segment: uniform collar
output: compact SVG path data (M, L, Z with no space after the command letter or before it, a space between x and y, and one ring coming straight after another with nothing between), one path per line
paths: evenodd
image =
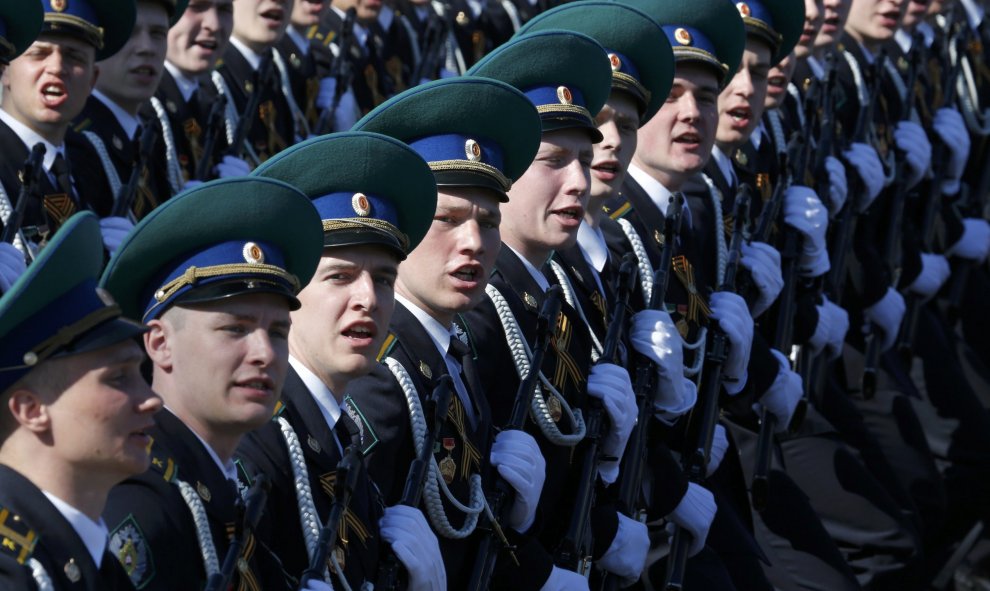
M646 172L638 167L634 164L630 164L628 170L628 175L632 177L648 195L658 208L661 213L665 217L671 192L657 180Z
M103 519L95 522L78 510L48 491L41 491L57 510L69 523L79 536L98 568L100 568L103 556L106 548L108 537L108 529Z
M910 53L913 43L913 39L911 34L901 29L897 29L895 32L894 38L901 50L906 54Z
M749 138L750 142L757 151L760 147L764 138L768 136L764 120L761 119L758 125L751 134Z
M286 30L286 34L292 41L298 49L304 56L308 54L310 47L310 41L292 25L289 25Z
M917 30L922 33L926 47L930 48L934 42L935 38L935 32L931 25L926 21L920 21L917 26Z
M393 21L395 17L395 12L393 8L387 4L383 4L379 12L378 19L379 24L382 26L383 30L388 31L391 27Z
M357 41L359 46L366 49L366 42L369 35L369 31L367 27L356 21L355 20L353 32L355 41ZM331 5L331 8L343 22L346 18L346 13L338 7Z
M140 126L140 121L138 117L127 112L111 99L98 90L94 89L91 94L109 109L129 139L134 139L139 126Z
M441 355L445 356L447 352L450 337L453 336L452 327L446 328L439 322L426 312L398 293L394 293L395 300L406 308L417 320L427 332L437 347Z
M333 393L322 380L299 360L290 354L289 363L296 372L316 402L331 432L341 415L341 410Z
M44 144L46 149L43 161L45 170L50 170L57 154L62 153L64 158L64 145L57 147L8 113L0 108L0 120L7 125L19 138L29 151L36 143L40 142Z
M255 52L233 36L230 37L230 42L249 64L254 71L257 71L261 63L262 55Z
M713 145L711 153L713 158L719 169L729 185L732 186L736 185L736 176L731 159L719 148Z
M174 80L185 102L188 102L199 86L198 81L189 78L182 73L173 65L169 62L165 60L165 67Z
M603 233L600 227L594 228L582 221L578 231L578 244L585 259L594 269L600 273L604 268L608 260L608 251Z
M503 246L507 248L520 260L524 267L544 293L550 288L549 280L524 257L509 245L503 242Z
M193 429L186 425L185 426L200 442L207 452L209 456L226 479L237 482L237 475L236 466L231 458L226 463L221 460L213 448ZM178 418L172 410L166 405L165 409Z
M823 66L815 56L808 56L807 61L809 67L812 73L817 80L823 80L825 76L825 72Z

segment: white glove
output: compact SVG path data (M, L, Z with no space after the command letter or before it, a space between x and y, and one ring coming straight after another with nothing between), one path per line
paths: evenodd
M771 245L760 242L754 242L750 244L742 243L740 264L749 270L754 283L759 291L759 295L753 307L752 314L754 318L758 317L769 308L779 295L785 283L782 276L780 253Z
M490 464L497 468L498 472L516 491L514 502L508 516L508 525L520 533L527 531L533 524L537 507L546 475L546 464L537 444L531 435L519 430L509 430L498 433L490 451Z
M204 181L198 180L189 180L184 183L182 188L180 192L184 192L192 189L204 184Z
M922 178L929 168L931 161L931 145L922 127L916 123L906 120L897 122L893 135L898 149L904 152L904 156L909 169L905 187L910 188L916 185Z
M863 212L872 204L883 188L885 177L882 164L878 154L874 148L868 144L856 142L851 144L848 150L843 151L843 155L849 165L854 168L864 187L866 192L856 204L858 212ZM860 196L852 196L856 198Z
M604 408L609 417L611 425L601 444L603 455L616 459L602 462L599 471L603 480L610 485L618 476L619 462L638 415L638 409L630 378L627 370L617 365L608 363L598 363L592 367L587 380L587 389L588 395L601 400Z
M134 224L129 220L122 217L113 216L100 219L100 225L103 243L104 247L111 256L113 255L133 228Z
M305 586L298 591L333 591L333 587L326 582L315 579L310 579Z
M225 178L246 176L250 174L251 170L250 166L245 160L229 155L225 155L221 162L217 163L215 167L215 173L218 178Z
M691 545L689 549L689 556L693 556L703 549L708 532L715 515L717 507L712 493L705 488L695 483L689 483L687 491L675 509L668 515L668 519L691 533L692 537Z
M589 587L588 580L582 575L572 571L554 566L548 578L541 588L541 591L588 591Z
M863 311L864 318L877 326L883 333L883 340L881 352L889 350L895 342L906 308L904 299L897 291L888 286L887 293L877 302Z
M845 167L840 160L832 156L827 156L825 160L824 165L829 181L829 198L828 207L831 216L835 216L842 208L845 203L848 193L848 185Z
M779 370L774 382L758 402L753 405L756 410L762 405L770 413L776 417L777 421L775 431L779 433L787 430L795 410L803 396L803 384L800 376L791 370L789 361L783 354L775 349L771 349L771 353L775 356L779 364Z
M660 412L663 420L671 422L692 408L697 398L696 388L693 382L684 377L682 340L672 320L666 311L646 309L633 316L629 334L634 349L654 362L657 368L658 384L658 395L654 403L654 410Z
M818 313L818 321L814 333L809 340L808 344L813 352L817 354L825 348L829 359L833 359L841 353L842 348L849 325L848 313L843 309L825 298L822 305L815 305Z
M334 131L341 132L351 129L360 116L360 110L352 90L349 88L342 96L334 115Z
M742 297L732 292L714 292L710 298L711 318L718 321L720 327L726 334L730 343L728 354L723 370L723 387L729 395L738 394L743 388L748 378L747 368L751 351L753 335L753 320Z
M726 430L720 423L715 426L712 444L709 454L709 459L706 468L706 475L710 476L717 470L728 448L729 443L727 437Z
M948 278L951 272L948 260L944 256L937 254L921 253L921 260L922 266L921 271L917 277L907 289L919 295L926 300L935 295Z
M336 90L337 82L336 77L332 76L322 78L319 82L319 86L315 102L315 106L321 110L325 110L331 107Z
M379 523L381 537L390 544L397 557L409 573L409 589L420 591L442 591L447 588L445 568L437 538L419 509L402 505L385 508L384 514Z
M956 109L943 107L937 111L933 120L933 128L949 152L948 161L940 164L944 167L944 177L940 190L945 195L953 195L959 192L960 180L970 153L971 139L962 117Z
M955 256L979 263L985 261L990 251L990 223L981 218L964 218L963 223L963 232L958 241L944 251L946 256Z
M624 579L630 579L634 581L638 579L644 569L650 542L646 525L618 513L618 526L616 534L610 546L598 561L598 565L603 569Z
M807 187L796 185L787 189L783 203L785 222L802 234L802 246L801 255L798 262L801 275L808 277L819 277L831 268L825 242L825 238L828 222L828 212L814 191Z
M26 262L24 254L11 244L4 242L0 242L0 293L7 292L26 269Z

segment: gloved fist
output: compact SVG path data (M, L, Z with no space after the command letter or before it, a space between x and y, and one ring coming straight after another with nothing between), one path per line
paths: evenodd
M803 396L803 387L801 377L791 370L789 360L780 352L771 348L772 353L779 362L779 370L774 382L754 406L755 407L762 405L770 413L776 417L777 421L775 431L779 433L787 430L795 410Z
M508 525L520 533L527 531L533 524L538 503L546 475L545 460L532 436L520 430L509 430L498 433L490 451L490 464L496 468L498 472L517 492L508 517Z
M352 89L349 88L342 96L334 115L334 131L340 132L349 130L354 124L360 116L360 111Z
M310 579L307 583L305 587L301 588L300 591L333 591L333 587L327 583L316 579Z
M784 285L784 281L782 275L780 254L774 247L762 242L755 242L748 244L743 242L741 250L740 264L748 270L759 293L752 310L752 317L756 318L769 308L779 295Z
M610 485L618 477L618 465L629 437L637 419L638 410L628 371L617 365L609 363L598 363L592 367L587 382L588 395L600 400L609 418L611 426L601 444L604 455L616 460L603 461L600 470L601 478Z
M937 111L933 119L933 129L948 151L948 162L942 162L944 176L941 187L941 192L945 195L953 195L959 192L960 179L963 173L970 153L971 139L962 117L956 109L943 107Z
M226 178L246 176L250 174L251 170L250 166L245 160L229 155L225 155L221 161L214 167L215 173L218 178Z
M728 394L733 395L742 390L748 377L747 369L752 345L753 333L753 321L743 298L733 292L714 292L710 298L711 318L717 321L720 327L726 334L730 343L727 359L724 365L723 376L723 386Z
M618 515L618 526L616 534L608 549L597 562L601 568L624 579L637 580L644 569L650 544L648 533L646 525L621 514Z
M4 242L0 242L0 294L7 292L17 280L22 275L26 269L26 262L24 254L11 244Z
M104 247L111 256L115 253L130 232L134 225L131 221L122 217L112 216L100 219L100 226Z
M693 556L702 550L717 509L713 494L705 488L693 482L688 484L688 488L684 496L668 518L672 522L688 531L691 535L692 539L688 554Z
M904 153L904 157L909 169L907 173L906 188L911 188L920 181L929 168L931 160L931 145L922 127L916 123L906 120L898 122L893 134L897 148Z
M315 99L315 106L321 110L329 109L332 105L337 85L336 77L332 76L328 76L320 79L317 95Z
M861 196L853 195L860 200L856 203L857 211L862 212L868 209L872 203L883 189L885 177L882 163L876 150L868 144L856 142L850 145L849 149L844 151L843 155L847 163L855 170L858 177L861 181L865 190L865 194Z
M541 591L589 591L589 586L588 581L584 576L572 571L554 566L548 578L541 588Z
M945 250L945 256L955 256L982 264L987 258L990 247L990 223L981 218L964 218L963 223L963 232L958 241Z
M922 266L921 271L915 280L911 284L908 289L926 300L935 295L950 275L951 270L947 259L942 255L926 253L921 253L921 260Z
M827 156L824 163L825 170L829 180L829 195L828 208L831 216L835 216L842 208L845 203L848 193L848 185L845 167L840 160L832 156Z
M419 509L402 505L386 507L383 516L379 521L381 537L390 544L397 557L409 574L409 589L420 591L444 591L447 587L445 569L437 538Z
M187 180L183 185L181 192L184 192L193 189L205 183L200 180Z
M658 396L655 402L655 409L664 415L664 420L672 421L692 407L696 401L697 395L693 382L684 378L683 371L683 355L682 340L669 314L664 310L656 310L646 309L633 316L629 333L631 342L635 350L651 360L656 365L658 377Z
M888 287L887 292L880 300L863 311L864 318L878 327L882 332L883 339L881 348L881 352L889 350L895 342L906 308L904 298L893 288Z
M825 297L822 305L817 305L818 321L815 331L807 343L816 354L826 347L828 359L833 359L840 355L849 324L847 311L830 301Z
M727 437L726 430L721 424L717 424L715 428L707 465L706 466L706 475L710 476L717 470L728 448L729 443Z
M825 240L828 221L828 212L814 191L805 186L792 186L786 190L784 201L784 213L785 223L797 230L802 236L800 257L798 262L801 275L808 277L817 277L828 271L830 266Z

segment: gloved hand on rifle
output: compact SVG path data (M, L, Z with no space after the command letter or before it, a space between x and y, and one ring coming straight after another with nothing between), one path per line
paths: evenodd
M716 424L713 436L712 444L710 449L708 462L706 466L706 476L710 476L717 470L721 463L728 448L729 444L725 428L720 424Z
M133 228L134 224L129 220L122 217L113 216L100 219L100 225L103 243L106 250L111 256L113 255Z
M358 108L352 89L348 89L342 93L336 109L333 114L333 131L348 131L358 119ZM337 88L337 77L329 76L321 80L315 104L320 110L324 111L332 107Z
M775 431L779 433L787 430L796 408L803 397L803 387L800 375L791 370L790 363L784 355L775 349L770 350L779 363L779 370L774 382L754 406L754 410L759 411L758 405L764 407L767 411L775 416L777 420Z
M401 505L386 507L383 517L379 521L381 538L390 544L396 556L409 574L409 591L444 591L447 587L445 569L437 538L420 509Z
M825 349L829 359L835 359L842 352L842 348L849 326L848 313L842 308L834 304L825 297L822 305L817 305L818 319L815 330L808 343L812 350L816 354Z
M722 386L729 395L738 394L745 386L748 376L747 368L751 351L754 325L744 299L734 292L714 292L710 298L711 318L717 322L729 340L728 354L722 370L723 380Z
M908 167L905 189L909 189L913 187L921 180L928 170L931 162L931 145L922 127L916 123L906 120L898 122L894 131L894 137L897 148L904 153L904 157Z
M843 153L846 163L854 169L865 190L865 194L852 196L858 212L865 212L883 189L885 177L882 164L878 154L872 146L864 143L854 142Z
M937 110L933 119L933 129L948 151L948 159L944 162L933 163L932 165L942 167L943 179L940 189L943 195L956 195L959 191L961 177L963 173L969 156L971 145L971 139L963 118L956 109L944 107Z
M686 530L692 537L688 555L693 556L703 549L712 522L716 513L717 507L712 493L701 485L691 482L684 496L676 507L667 517L670 521Z
M0 294L7 292L17 280L26 271L26 262L24 254L11 244L4 242L0 242Z
M906 309L904 298L893 288L888 287L887 291L881 299L872 305L864 309L863 314L865 319L874 324L883 332L883 339L881 349L881 353L890 349L896 340Z
M333 587L329 584L323 581L318 580L314 578L309 580L306 584L306 586L301 588L299 591L333 591Z
M553 567L550 575L543 585L540 591L588 591L589 587L588 580L582 575L572 571L555 566Z
M805 277L819 277L831 268L825 240L828 223L828 212L814 191L807 187L796 185L786 189L783 207L785 222L801 234L801 252L798 262L799 273Z
M944 256L937 254L921 253L921 260L922 266L921 271L908 288L911 291L927 300L935 295L948 278L951 272L948 260Z
M632 317L632 323L629 334L633 348L653 362L657 369L658 387L655 409L663 420L670 422L691 409L696 401L697 393L694 383L684 376L682 340L669 314L664 310L655 310L647 309L639 312Z
M945 251L945 256L955 256L981 264L986 260L990 249L990 223L981 218L964 218L963 223L963 232L959 239Z
M618 513L618 528L610 546L597 562L599 567L621 578L630 584L639 578L645 566L648 551L650 546L647 525Z
M752 310L752 317L757 318L772 305L779 295L784 285L781 268L781 259L779 251L771 245L761 242L745 243L741 244L741 253L740 264L748 270L759 293Z
M223 178L240 177L249 175L251 171L250 165L244 159L229 155L225 155L221 161L215 165L214 170L217 178Z
M498 433L490 451L490 463L507 482L512 486L516 493L508 518L508 526L521 533L526 532L533 524L546 473L544 459L537 444L531 435L519 430L509 430Z
M848 185L845 167L840 160L833 156L827 156L824 162L824 166L829 182L829 193L828 208L831 216L837 215L842 208L846 201L848 193Z
M609 418L610 425L601 444L601 449L604 456L615 459L600 462L599 473L606 484L614 483L618 476L619 463L637 418L638 410L628 371L624 368L610 363L598 363L592 367L587 382L588 395L600 400Z

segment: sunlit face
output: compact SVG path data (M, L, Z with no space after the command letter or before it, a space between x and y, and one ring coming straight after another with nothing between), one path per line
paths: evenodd
M82 110L97 80L97 71L94 63L95 49L89 44L70 36L43 34L26 51L11 62L2 75L3 91L2 106L5 111L19 121L56 144L61 144L67 126Z
M142 103L154 95L161 78L166 53L169 24L168 14L160 2L142 1L137 3L137 16L130 38L123 48L111 57L98 63L100 74L97 85L100 91L132 114L136 114Z
M805 17L802 32L794 49L795 55L799 58L805 58L811 53L815 39L822 25L824 17L824 0L804 0L805 8Z
M170 308L161 318L149 321L150 332L145 335L145 346L155 366L155 389L164 396L166 404L197 433L234 439L264 424L271 416L285 379L288 363L289 302L282 296L264 293L235 296L210 302ZM170 384L168 393L159 388L159 373L166 374Z
M929 8L929 4L928 0L909 0L900 26L907 32L912 32L918 24L925 19Z
M586 130L571 128L543 133L541 144L534 160L522 177L514 183L509 193L509 202L502 205L502 241L518 251L529 261L544 261L551 251L568 247L576 242L577 232L586 210L590 183L590 166L594 156L591 140Z
M846 31L855 39L868 48L875 48L885 41L891 39L899 26L902 17L907 5L906 0L851 0L849 16L846 22Z
M363 23L371 23L377 19L382 7L382 0L333 0L332 5L342 11L346 11L350 7L355 7L357 20Z
M60 376L53 381L69 384L61 392L37 392L39 400L47 406L51 447L60 459L95 476L100 475L112 480L120 480L146 470L149 464L147 449L150 441L146 431L153 426L152 415L161 408L161 400L151 390L139 372L144 355L137 342L126 340L104 348L52 361L50 367L38 369L59 372Z
M814 47L816 51L823 50L832 47L839 39L844 29L849 13L851 4L851 0L823 0L823 18L822 25L814 42Z
M717 104L719 93L718 82L713 69L707 65L685 63L677 65L673 82L668 98L657 114L639 129L637 149L632 162L657 179L671 191L679 190L682 183L705 166L710 156L718 118Z
M625 178L628 168L636 149L640 114L637 102L627 93L620 91L613 91L608 101L598 114L595 121L598 129L603 134L603 140L594 145L594 157L591 168L591 187L588 208L588 215L594 215L601 210L602 205L606 199L617 193Z
M471 309L482 299L501 244L499 231L500 217L498 196L490 190L473 187L440 187L436 213L429 231L420 243L399 266L399 275L396 288L398 292L446 326L452 322L454 315Z
M325 0L295 0L292 10L291 17L291 24L300 29L304 29L318 24L323 10L330 4Z
M334 393L342 396L347 382L368 373L385 336L394 307L394 285L397 273L398 257L383 246L366 245L326 248L311 282L297 295L302 306L291 314L293 325L289 340L291 353L325 382Z
M719 118L715 141L724 152L729 153L728 149L737 147L746 141L759 123L763 113L767 90L767 80L770 68L770 47L762 41L749 35L738 70L720 94L718 100Z
M767 88L767 93L765 103L765 110L779 108L787 94L787 88L793 75L797 62L794 51L769 70Z
M233 0L234 15L233 30L233 36L257 53L262 53L277 43L284 33L291 16L293 0Z
M189 78L195 78L211 70L226 48L233 28L233 0L191 0L183 14L168 32L167 60Z

